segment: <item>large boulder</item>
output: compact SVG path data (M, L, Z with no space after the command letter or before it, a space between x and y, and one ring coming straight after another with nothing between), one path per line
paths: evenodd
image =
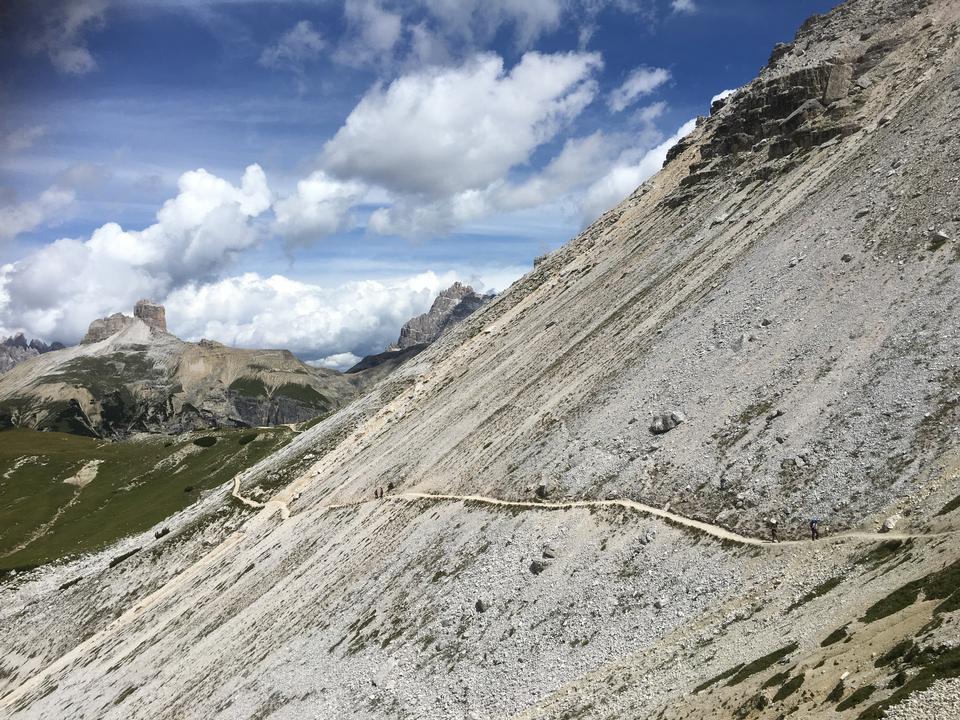
M675 428L687 420L686 416L681 411L672 411L654 415L649 428L650 432L654 434L663 434Z

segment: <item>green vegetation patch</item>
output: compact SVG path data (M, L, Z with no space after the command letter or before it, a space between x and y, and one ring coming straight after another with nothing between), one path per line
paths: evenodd
M906 681L904 685L885 700L872 705L859 715L858 720L882 720L884 714L887 709L901 702L914 693L927 689L938 680L960 677L960 648L955 648L935 658L928 654L922 654L918 656L925 663L917 674L911 679Z
M943 606L956 607L960 599L953 597L960 589L960 561L956 561L940 570L901 586L869 608L861 620L867 624L895 614L917 601L922 593L926 599L949 599L948 603L942 603L938 608Z
M212 447L198 448L192 436L139 436L117 443L69 434L16 429L0 432L0 570L30 568L80 553L98 550L125 536L143 531L194 502L202 492L227 482L235 475L286 444L295 436L286 426L260 431L261 440L241 445L237 440L250 431L220 430L207 433L215 442ZM77 473L86 466L87 484L77 483ZM99 461L93 473L90 462ZM192 487L194 492L184 492L185 487Z
M762 689L766 689L772 687L778 687L783 685L790 677L790 670L774 675L770 678L762 685Z
M840 575L836 577L831 578L820 584L786 608L785 613L789 613L807 603L811 601L827 594L839 585L843 579Z
M841 712L861 704L871 697L877 688L873 685L868 685L858 689L847 698L841 702L836 707L837 712Z
M727 683L727 686L734 686L742 682L752 676L768 669L773 665L791 654L797 650L799 646L796 641L790 644L772 652L744 666L737 672L733 675Z
M773 702L781 702L795 693L802 686L805 679L805 674L801 673L782 685L773 698Z
M826 697L825 702L832 704L837 703L841 700L845 692L845 684L843 680L841 680Z
M911 662L919 654L919 647L911 640L904 640L896 645L889 651L875 661L874 666L878 668L888 666L896 662Z
M821 647L827 647L843 640L847 638L848 634L847 629L848 625L841 626L843 627L838 628L828 635L821 643Z
M960 508L960 494L946 504L945 504L941 510L937 513L937 516L942 516L950 513Z
M327 398L310 385L295 383L285 383L275 389L274 396L284 397L313 405L321 405L329 403Z
M912 544L912 540L906 540L894 539L881 543L859 558L856 563L865 565L870 569L875 569L904 550L908 549Z
M268 397L269 393L267 387L259 378L245 377L241 377L236 379L229 385L229 389L243 396L254 398Z
M744 664L739 664L725 671L697 686L693 691L694 694L698 693L718 683L731 677L744 667Z

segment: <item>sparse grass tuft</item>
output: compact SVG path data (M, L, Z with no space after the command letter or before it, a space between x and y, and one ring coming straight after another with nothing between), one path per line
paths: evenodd
M750 677L766 670L798 649L799 643L793 642L746 665L733 675L727 683L727 686L735 686Z

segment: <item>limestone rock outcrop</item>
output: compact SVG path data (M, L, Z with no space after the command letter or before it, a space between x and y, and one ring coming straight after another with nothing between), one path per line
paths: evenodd
M138 320L143 321L152 332L168 333L165 315L165 307L148 299L141 299L135 304L133 317L128 316L121 313L115 313L107 317L94 320L90 325L87 332L81 341L81 344L90 344L99 342L119 333L131 326Z
M141 299L135 304L134 311L134 316L140 319L148 325L153 331L162 332L167 332L165 312L164 306L147 299Z
M99 318L91 322L86 333L82 339L80 344L85 345L99 342L119 333L129 327L135 322L134 318L119 313L115 313L104 318Z
M428 312L411 319L402 327L398 341L388 349L401 350L418 345L427 345L433 342L450 327L460 322L484 305L489 300L489 296L481 296L471 287L456 281L452 286L441 292L436 299Z
M33 339L28 342L22 332L0 342L0 374L8 371L21 362L51 351L63 349L64 345L56 341L49 345L41 340Z

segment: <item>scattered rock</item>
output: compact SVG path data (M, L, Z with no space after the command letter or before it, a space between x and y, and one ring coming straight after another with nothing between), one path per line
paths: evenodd
M543 549L542 553L542 557L546 559L555 559L557 556L557 551L555 547L550 544L546 544Z
M897 525L901 518L901 514L896 514L889 517L883 522L879 532L885 533L890 532L895 529Z
M849 263L850 262L854 259L852 255L848 253L844 253L841 257L841 261L845 263Z
M537 575L541 574L549 565L546 561L538 559L534 559L530 564L529 569L532 574Z
M484 613L489 607L489 603L480 597L479 599L477 599L475 604L475 608L478 613Z
M663 434L675 428L687 420L686 416L681 411L672 411L672 412L655 415L649 427L650 432L654 434Z
M929 241L928 250L935 251L941 248L946 243L951 241L951 237L947 233L942 230L938 230L930 236Z

